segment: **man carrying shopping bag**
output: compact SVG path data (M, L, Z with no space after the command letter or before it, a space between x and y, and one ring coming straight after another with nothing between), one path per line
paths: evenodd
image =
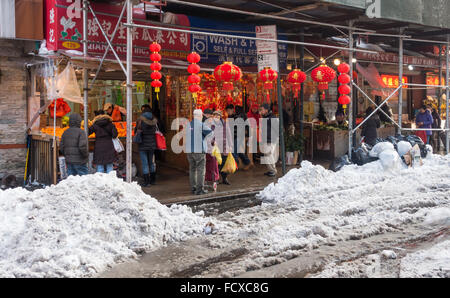
M260 138L261 146L261 150L264 155L261 159L261 163L266 165L269 171L263 174L273 178L277 174L276 163L278 160L279 155L278 148L278 136L277 131L278 123L279 119L275 117L272 113L268 104L262 104L260 107L260 114L262 117L262 124L261 128L262 136L264 136ZM266 138L263 137L266 136Z
M207 125L202 122L203 112L199 109L193 111L193 119L188 127L186 135L186 151L190 169L189 174L192 193L198 195L206 194L208 192L204 189L205 171L206 161L207 141L212 134L212 130Z

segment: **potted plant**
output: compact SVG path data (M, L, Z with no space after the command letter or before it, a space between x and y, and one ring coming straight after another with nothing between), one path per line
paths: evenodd
M286 158L286 164L289 165L296 165L298 161L299 152L304 150L303 149L303 145L304 143L302 138L300 134L296 134L292 135L289 135L285 136Z

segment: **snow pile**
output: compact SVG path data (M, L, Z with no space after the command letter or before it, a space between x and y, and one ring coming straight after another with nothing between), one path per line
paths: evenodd
M57 185L32 192L20 188L0 192L0 277L74 277L91 276L103 270L108 266L132 257L136 257L137 253L154 249L173 241L182 241L197 234L201 234L207 219L200 214L193 214L189 207L174 205L170 208L162 205L154 199L144 193L136 183L128 184L117 178L115 172L108 174L98 174L79 177L72 176Z
M437 244L428 249L421 250L407 255L402 259L400 267L400 277L405 278L412 278L423 277L432 278L437 277L446 278L450 278L450 240L448 240Z
M450 156L437 156L424 160L424 166L415 168L402 168L385 172L379 160L362 166L351 165L345 166L338 172L333 172L304 161L300 169L293 169L275 183L269 185L257 195L263 202L261 206L240 210L232 214L226 213L216 217L224 226L210 241L216 247L227 247L232 243L237 243L251 252L246 259L239 263L227 265L231 268L221 267L217 274L224 276L236 276L248 270L254 270L282 262L300 255L304 251L324 245L337 245L342 241L365 239L375 235L398 231L397 227L415 223L423 223L426 213L418 211L450 206Z

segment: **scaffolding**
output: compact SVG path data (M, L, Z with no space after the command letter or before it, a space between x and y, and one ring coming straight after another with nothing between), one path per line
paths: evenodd
M292 22L330 27L340 31L347 30L349 41L348 47L342 47L330 45L318 44L301 41L293 41L233 35L196 30L188 30L168 27L141 25L133 23L133 0L124 0L121 14L111 38L107 36L88 0L83 0L83 58L88 60L88 37L87 33L88 13L90 11L108 45L106 49L94 79L96 79L107 54L110 49L126 77L126 107L127 113L126 118L127 126L126 149L126 181L131 183L132 163L132 99L133 77L133 41L132 30L136 27L202 35L228 37L288 44L300 45L302 53L305 46L335 49L339 51L347 51L349 55L351 84L376 106L375 110L358 125L353 128L353 87L350 94L351 100L349 107L349 130L348 152L350 159L353 147L353 138L356 131L362 125L398 92L399 96L399 116L398 123L391 119L397 127L399 133L413 129L402 128L402 87L406 85L422 88L430 87L425 84L411 84L403 83L403 41L427 42L446 45L446 86L434 86L434 88L446 88L446 115L445 128L437 130L446 132L445 153L449 154L449 71L450 57L449 53L450 35L447 35L447 42L414 39L400 31L399 35L377 33L372 30L354 27L353 21L349 21L349 26L344 26L294 18L290 18L240 10L176 0L166 0L166 2L225 12ZM399 86L377 106L370 98L353 80L353 56L355 52L378 53L374 51L354 48L354 35L362 35L393 36L399 38ZM127 43L126 68L113 48L112 41L126 9L127 13L126 22L121 24L127 28ZM88 123L88 94L89 86L87 69L84 69L84 115L85 123ZM285 165L284 154L282 154L283 174L285 174ZM282 104L281 92L278 92L278 105ZM280 131L283 131L283 122L280 118ZM303 87L301 93L301 106L303 106ZM284 152L283 141L281 151ZM281 80L278 76L278 86Z

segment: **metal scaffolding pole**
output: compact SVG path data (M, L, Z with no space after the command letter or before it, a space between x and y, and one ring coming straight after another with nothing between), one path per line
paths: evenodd
M88 70L85 65L83 71L83 82L84 80L83 87L83 95L84 115L84 127L86 135L88 136L89 123L88 116ZM87 0L84 0L83 3L83 54L84 58L86 58L88 54L88 31L87 27L88 19L88 4Z
M352 157L353 139L353 89L352 87L349 96L351 100L349 105L348 112L348 125L349 127L348 132L349 136L348 145L348 154L350 161ZM351 28L348 35L349 37L349 56L350 74L351 82L353 82L353 50L352 52L354 40L353 35L353 31ZM353 21L349 21L349 27L353 27Z
M439 47L439 84L442 84L442 74L443 76L442 69L442 50L443 48L441 44ZM440 116L442 112L441 109L441 99L443 92L444 91L440 88L439 88L437 93L438 97L438 113Z
M449 50L450 40L450 35L447 35L446 56L446 140L446 154L449 154L450 150L449 145L449 131L450 127L449 118L449 104L450 102L449 97L450 93L449 86L449 78L450 72L449 74L450 60Z
M126 118L127 124L126 147L126 181L131 184L132 180L132 115L132 83L133 81L132 74L133 42L132 27L127 27L127 40L126 75L127 80L126 103L126 107L127 113ZM127 23L132 24L133 22L133 8L131 0L127 0Z
M304 83L301 84L300 97L300 113L299 117L300 125L300 134L302 142L302 145L304 149L300 151L299 156L299 162L301 165L301 163L303 159L303 151L305 151L304 137L304 133L303 131L304 127L303 123L304 117ZM303 71L304 67L304 46L300 46L300 67ZM302 26L301 30L300 41L304 42L304 37L303 32L304 34L304 29Z
M402 124L402 118L403 98L403 37L399 37L399 85L402 87L399 89L398 98L398 122L399 128L398 133L401 134ZM403 28L401 28L400 31L400 35L404 34L403 33Z

